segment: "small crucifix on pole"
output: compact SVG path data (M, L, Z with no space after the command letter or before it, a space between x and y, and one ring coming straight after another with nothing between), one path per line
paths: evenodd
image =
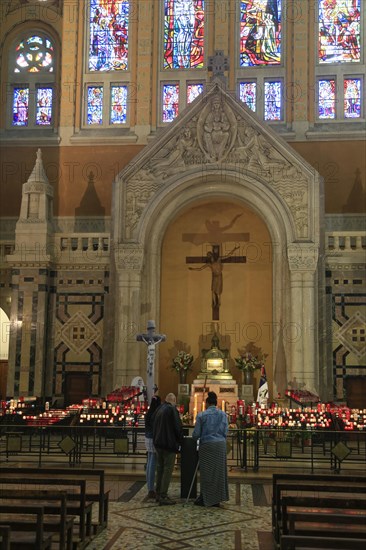
M239 246L234 247L230 252L225 255L220 255L220 245L219 244L212 245L212 250L207 253L206 257L186 257L186 263L202 263L203 265L199 267L189 267L190 270L202 270L210 267L212 275L211 287L212 297L212 320L219 320L219 314L221 302L221 297L223 289L223 277L222 272L224 263L246 263L246 256L233 256L234 252L239 249Z
M136 341L143 341L147 346L147 381L146 385L147 393L147 398L149 405L151 402L151 400L154 394L154 387L156 388L154 381L155 357L155 349L156 345L166 340L166 334L155 334L155 321L149 320L147 323L147 333L140 333L136 335Z

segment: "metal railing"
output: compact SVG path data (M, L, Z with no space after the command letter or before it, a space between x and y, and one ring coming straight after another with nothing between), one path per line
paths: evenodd
M319 430L310 431L291 429L267 429L245 428L247 429L230 429L227 441L228 453L228 466L233 470L257 472L264 469L299 469L311 472L329 470L335 472L351 470L366 473L366 433L362 431L354 432ZM36 463L40 466L61 465L92 467L117 467L123 465L145 466L146 458L143 428L59 426L41 427L2 425L0 432L0 464L9 462L26 463ZM188 435L191 428L185 430Z

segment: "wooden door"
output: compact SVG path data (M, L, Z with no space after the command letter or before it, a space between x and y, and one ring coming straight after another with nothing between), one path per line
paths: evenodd
M67 373L65 380L65 406L81 403L83 399L89 398L91 391L91 380L89 374L81 373Z
M348 376L345 378L345 382L347 405L348 407L362 409L366 408L366 376Z

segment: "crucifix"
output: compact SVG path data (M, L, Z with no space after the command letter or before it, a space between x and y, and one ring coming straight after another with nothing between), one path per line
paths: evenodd
M166 334L155 334L155 321L149 320L147 323L147 333L140 333L136 335L136 341L143 341L147 346L147 382L146 386L147 392L147 398L149 405L151 402L151 400L157 388L154 384L155 351L156 345L166 340Z
M186 263L200 263L204 265L197 267L189 267L190 270L202 270L210 267L212 275L211 287L212 297L212 320L219 320L219 314L221 302L221 296L223 288L223 277L222 273L223 269L223 264L228 263L246 263L246 256L233 256L234 252L239 249L239 246L234 247L230 252L225 255L220 255L220 245L216 244L212 244L212 251L208 251L206 257L197 256L197 257L186 257Z

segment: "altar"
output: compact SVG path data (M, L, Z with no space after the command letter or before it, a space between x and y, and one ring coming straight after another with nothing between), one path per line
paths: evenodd
M227 349L220 349L218 336L214 334L211 341L211 347L209 350L203 349L201 353L201 370L197 377L192 383L190 396L189 411L194 420L197 414L205 409L205 400L209 391L216 392L218 402L217 406L230 414L232 406L236 408L239 397L238 394L238 385L230 372L228 367L229 353Z
M228 413L231 413L231 407L237 407L237 402L239 398L238 393L238 386L235 380L219 381L207 378L206 382L199 380L194 380L191 389L189 408L189 412L193 417L194 421L197 414L205 409L205 400L209 391L212 391L216 393L218 402L217 406Z

